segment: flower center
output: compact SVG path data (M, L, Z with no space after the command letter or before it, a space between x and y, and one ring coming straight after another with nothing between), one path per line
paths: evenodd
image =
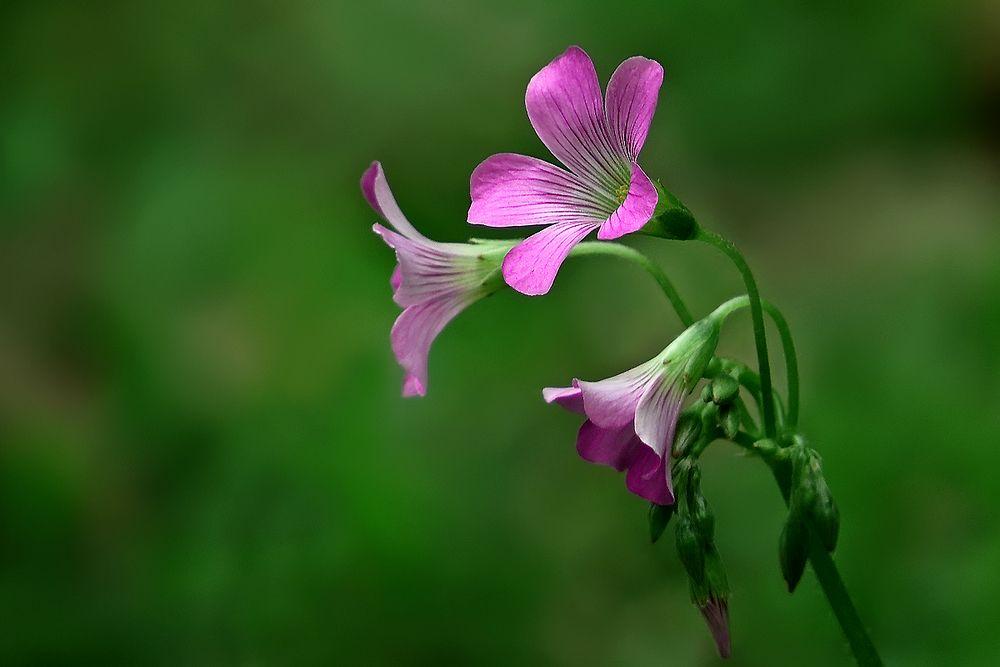
M619 206L624 202L629 192L629 184L622 184L617 187L614 193Z

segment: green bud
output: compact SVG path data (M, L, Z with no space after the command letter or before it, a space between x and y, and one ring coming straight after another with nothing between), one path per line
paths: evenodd
M720 422L727 439L733 439L739 431L741 423L741 416L738 407L734 405L728 405L720 410Z
M808 528L803 522L793 516L789 516L780 536L779 545L779 557L782 574L790 593L794 591L804 572L808 550Z
M690 517L682 514L678 518L675 531L676 544L679 557L693 584L704 584L704 556L703 545L695 525Z
M811 517L817 534L824 548L829 552L833 552L836 546L839 533L839 511L824 478L819 477L816 482L816 497L811 509Z
M700 537L706 543L711 542L714 534L714 516L704 496L699 490L691 499L690 504L690 508L691 518Z
M711 385L706 384L703 388L700 397L702 402L708 403L712 402L712 389Z
M683 457L702 433L702 427L700 415L696 409L689 408L682 413L678 419L672 451L675 458Z
M712 395L712 399L716 404L723 405L730 403L738 395L739 389L739 385L736 379L727 375L723 375L714 379L711 383Z
M651 542L656 543L668 525L675 512L676 504L666 505L659 505L651 502L648 517Z

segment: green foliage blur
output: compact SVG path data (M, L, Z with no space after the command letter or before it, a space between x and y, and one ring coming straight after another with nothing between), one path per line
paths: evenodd
M0 664L712 665L718 661L669 539L649 546L645 502L625 492L621 475L580 461L573 448L578 419L540 401L540 387L611 375L652 356L680 329L649 276L611 259L570 261L548 297L532 299L506 291L473 307L446 329L432 350L428 398L404 401L387 334L397 313L387 284L394 257L376 236L357 181L371 160L380 159L403 210L427 236L446 241L491 233L465 225L469 173L488 154L512 150L550 159L524 116L523 93L529 77L571 43L588 49L604 82L621 59L639 53L663 62L667 75L642 163L710 226L742 245L768 298L782 306L797 336L803 376L803 429L820 453L843 519L837 562L887 663L898 665L994 665L1000 655L1000 485L1000 120L1000 12L991 0L908 2L357 2L4 2L0 16ZM788 596L776 557L784 507L765 466L720 443L706 454L703 489L716 511L718 545L732 584L733 665L849 665L847 648L811 574ZM698 244L634 239L666 268L697 314L742 291L736 275L717 252ZM742 313L724 331L723 350L753 362L748 318Z

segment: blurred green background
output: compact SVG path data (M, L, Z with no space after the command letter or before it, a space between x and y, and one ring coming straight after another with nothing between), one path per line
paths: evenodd
M359 194L358 178L371 159L381 159L402 209L429 236L448 241L483 232L465 225L469 172L492 152L515 151L550 159L525 118L522 93L530 76L571 43L588 49L604 82L619 61L637 53L660 60L668 73L642 162L711 226L742 244L768 297L782 306L796 332L803 374L803 428L821 452L844 519L837 561L886 660L897 665L994 665L1000 655L1000 485L1000 120L1000 12L995 2L781 2L233 3L180 0L172 3L4 2L0 10L0 658L2 664L395 664L710 665L718 662L669 540L651 549L646 538L646 503L626 493L620 475L579 461L573 447L577 418L541 403L540 387L613 374L656 353L680 328L647 275L610 259L568 263L550 296L533 300L507 291L470 309L445 331L432 350L429 397L403 401L387 335L396 313L387 282L394 257L369 228L375 219ZM708 452L704 477L730 579L734 665L848 665L846 646L811 574L793 597L785 594L775 554L784 508L765 467L721 443ZM669 272L698 314L741 290L735 273L712 248L636 238ZM727 327L723 350L752 360L747 317Z

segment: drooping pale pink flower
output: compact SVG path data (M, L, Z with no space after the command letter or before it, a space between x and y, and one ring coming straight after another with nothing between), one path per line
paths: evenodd
M718 342L719 326L716 316L694 323L652 360L619 375L597 382L573 381L572 387L543 389L545 400L588 417L578 432L577 451L584 460L626 471L626 486L631 492L657 504L666 505L674 502L669 461L676 425L684 397L696 385Z
M567 170L535 158L511 153L492 155L474 170L470 184L472 203L467 217L470 223L497 227L547 225L545 229L527 238L509 253L503 263L503 276L510 286L526 295L539 295L549 291L560 266L574 245L596 229L598 239L609 240L640 230L653 215L658 200L657 189L635 161L648 134L664 72L659 63L639 56L623 61L611 77L604 100L593 62L583 50L573 45L536 74L528 84L525 101L530 122L543 143Z
M373 228L396 253L398 264L390 279L394 300L405 309L395 321L391 334L392 349L405 374L402 391L404 396L425 395L427 386L427 359L431 343L451 319L474 302L502 288L501 265L502 259L511 246L512 242L486 242L477 244L442 243L429 240L418 232L402 213L391 192L380 163L375 161L362 175L361 185L364 196L372 208L394 228L390 229L376 223Z

